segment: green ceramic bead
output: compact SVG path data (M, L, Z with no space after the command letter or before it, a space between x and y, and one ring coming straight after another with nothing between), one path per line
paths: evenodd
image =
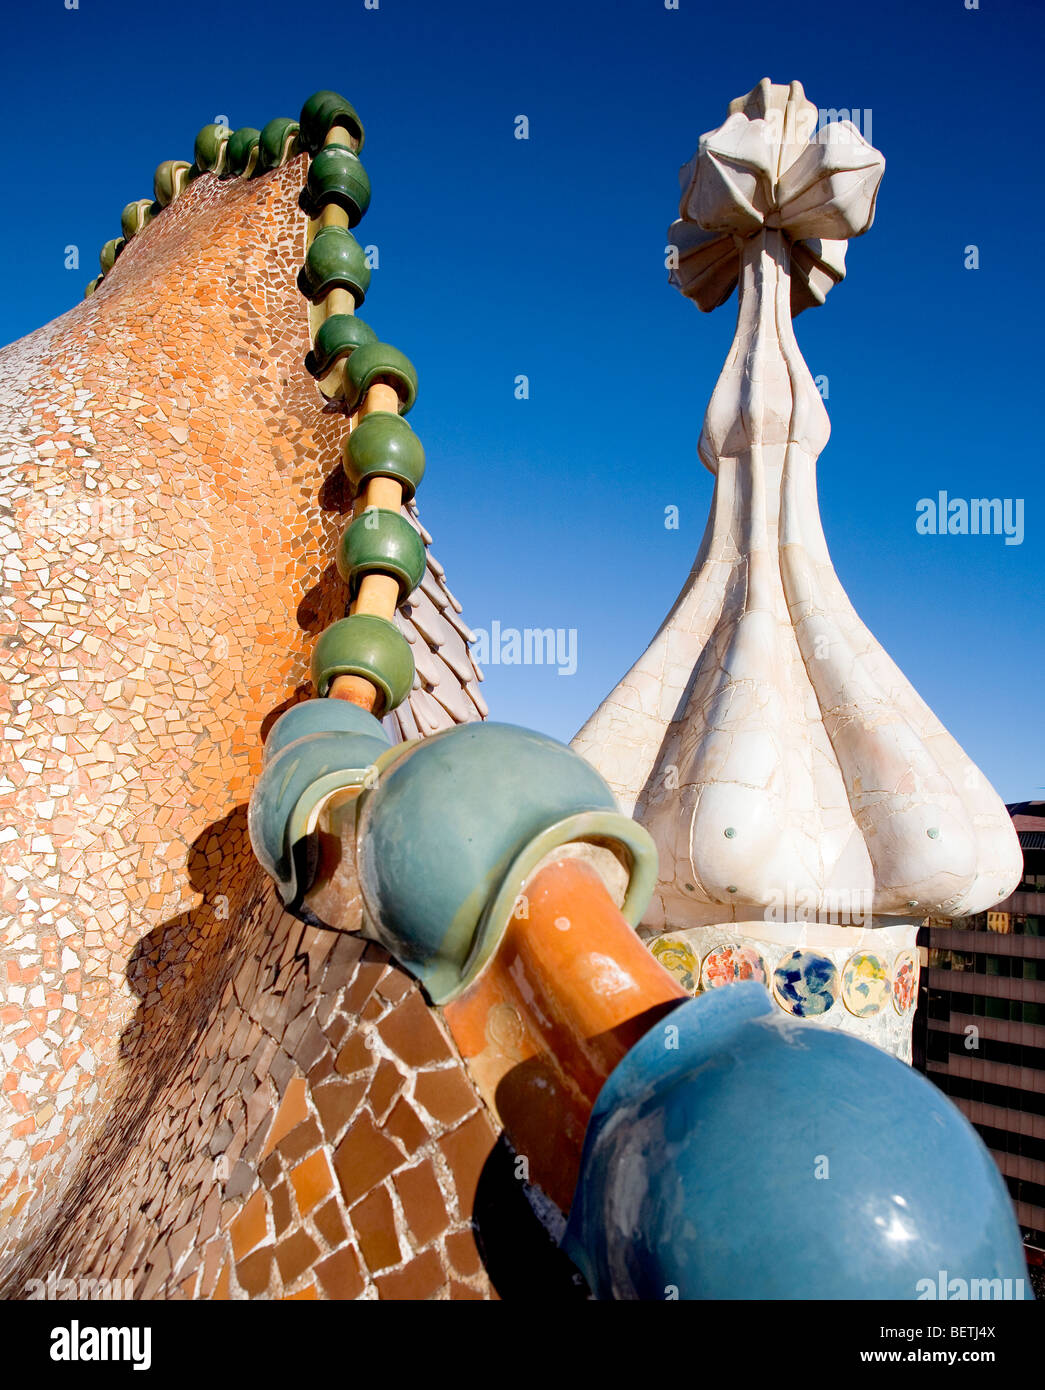
M84 294L85 299L89 298L96 290L105 276L99 275L89 282L85 289Z
M360 160L348 147L341 145L329 145L320 150L311 162L303 201L309 216L317 217L323 207L333 203L343 208L349 216L349 226L356 226L369 207L371 192L368 176Z
M123 238L113 238L106 242L102 248L99 257L99 261L103 274L108 273L126 244Z
M389 344L377 342L360 347L350 358L346 370L346 400L351 408L355 408L373 384L384 382L394 387L400 399L399 413L405 416L413 406L417 391L417 375L414 366L403 353Z
M256 128L245 127L234 132L229 138L226 150L226 168L232 174L249 177L255 166L260 138L260 133Z
M299 123L289 118L275 118L267 123L260 133L259 142L258 172L276 169L280 167L299 152Z
M194 146L194 163L199 170L222 174L225 169L227 147L230 137L230 132L227 126L212 123L205 126L197 134Z
M407 639L393 622L372 614L350 616L332 624L321 633L313 650L311 672L317 694L325 696L333 679L340 675L357 675L370 680L378 690L379 707L374 710L375 717L381 718L400 704L410 691L414 677L414 661Z
M370 283L371 274L363 249L347 229L327 226L317 233L308 249L305 266L299 276L299 285L305 295L314 302L320 302L335 287L347 288L352 292L356 308L363 303Z
M149 199L140 199L125 205L121 215L121 227L125 239L129 240L144 228L160 209L158 204Z
M364 128L359 116L349 102L337 93L325 90L316 92L305 102L300 115L301 136L303 147L312 154L322 147L327 134L334 125L343 125L358 140L357 148L361 150L364 143Z
M343 447L343 468L356 491L372 477L386 477L396 479L402 486L404 501L412 499L424 474L425 456L421 442L404 418L389 412L373 412L365 417L349 436Z
M191 168L190 164L184 161L169 160L163 162L157 167L154 177L154 195L157 203L162 207L168 206L181 192L185 185L187 176Z
M372 573L383 573L395 577L399 583L399 603L403 602L421 582L426 568L425 547L418 533L401 512L371 506L355 518L343 533L336 557L338 571L349 586L351 597L355 596L363 576Z
M313 350L306 356L305 365L310 374L318 378L324 377L336 363L364 344L376 341L376 333L363 321L352 314L335 314L323 320L316 333Z

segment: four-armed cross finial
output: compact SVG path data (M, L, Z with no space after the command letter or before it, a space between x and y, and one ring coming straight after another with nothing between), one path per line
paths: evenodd
M773 84L764 78L750 93L731 102L727 121L701 138L698 152L681 171L680 219L671 226L668 239L680 252L670 280L705 312L726 301L739 280L740 244L765 229L782 229L790 244L792 277L791 314L822 302L830 288L844 277L845 241L866 232L873 223L875 200L886 162L849 120L829 124L817 131L819 112L805 97L801 83Z

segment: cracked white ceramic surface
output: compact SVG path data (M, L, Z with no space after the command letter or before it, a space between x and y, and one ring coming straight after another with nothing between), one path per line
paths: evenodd
M646 923L658 930L741 922L797 897L827 919L854 903L890 920L976 914L1008 895L1019 878L1022 855L1009 816L991 786L927 707L853 610L832 566L819 516L814 465L831 432L827 412L796 344L791 316L822 298L843 277L845 240L870 228L884 160L847 121L814 133L817 113L798 85L763 84L732 104L728 120L701 139L698 155L683 170L682 218L670 231L681 255L671 280L704 310L723 302L739 282L737 333L706 414L698 451L717 481L700 553L676 603L646 651L578 733L573 745L602 772L623 805L653 834L661 855L661 881Z

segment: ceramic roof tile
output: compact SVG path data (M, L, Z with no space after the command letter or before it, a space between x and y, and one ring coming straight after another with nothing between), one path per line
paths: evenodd
M402 510L425 542L427 566L424 578L397 613L397 621L410 643L415 663L415 683L406 703L412 707L409 715L395 724L403 738L419 736L459 723L487 717L488 709L473 687L483 677L467 645L476 638L457 615L461 606L445 586L445 569L430 552L431 536L421 522L416 503L412 501ZM419 695L430 695L432 700L418 699Z
M437 650L450 639L452 631L440 614L432 597L431 589L424 579L419 589L415 591L406 607L402 610L406 619L412 622L415 627L429 643L433 650ZM431 580L431 576L426 576L426 580Z
M439 656L464 685L476 678L476 670L465 642L456 632L452 632L449 638L439 649Z
M460 721L451 718L441 704L427 690L412 691L409 700L412 712L417 722L419 731L422 736L438 732Z
M420 678L422 685L432 689L447 678L446 664L437 660L434 653L427 643L415 629L412 647L417 674Z
M488 716L489 710L487 704L473 682L465 687L477 710L480 718L484 719Z
M434 697L453 718L458 723L468 722L475 719L477 712L476 707L465 689L452 680L445 680L438 683L432 690Z
M425 1009L416 986L380 951L348 935L319 932L286 915L251 851L243 806L260 769L265 720L306 689L314 633L343 615L346 595L330 563L348 507L321 506L318 482L337 465L345 418L324 409L305 367L307 310L296 283L304 237L301 160L254 180L202 175L130 242L95 294L43 330L0 352L0 495L0 534L13 534L0 617L18 641L2 645L1 698L12 737L3 741L5 815L24 832L2 846L0 968L9 984L0 1030L15 1110L0 1112L0 1286L12 1297L49 1271L129 1281L124 1297L375 1297L378 1285L352 1244L348 1199L384 1189L396 1203L431 1162L453 1224L440 1238L466 1247L472 1211L456 1201L441 1153L455 1154L454 1116L387 1115L378 1057L362 1045L339 1071L340 1058L380 1026L403 1076L453 1072L476 1114L481 1104L460 1057L432 1034L426 1056L402 1056ZM434 692L419 687L386 722L394 738L431 734L479 711L459 630L437 616L453 610L441 567L429 560L420 627L402 617ZM482 1269L453 1268L472 1282L463 1292L431 1237L432 1229L403 1198L413 1229L398 1265L380 1274L392 1291L447 1288L450 1297L492 1296ZM131 537L102 535L79 514L87 481ZM35 989L62 997L60 1038L28 999ZM425 634L449 632L455 671ZM411 1026L399 1036L384 1020L401 1007ZM222 894L229 918L216 929L212 903ZM313 618L306 627L297 606L307 593ZM433 470L428 487L453 487ZM73 1179L78 1201L61 1203Z

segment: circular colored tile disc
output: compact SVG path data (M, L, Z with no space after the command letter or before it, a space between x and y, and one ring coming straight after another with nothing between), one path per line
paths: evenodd
M838 999L839 979L837 968L829 958L813 951L796 950L783 959L774 972L773 981L775 995L781 1007L798 1017L814 1017L827 1013Z
M904 1015L913 1007L917 996L918 972L918 965L915 953L911 951L905 951L898 955L894 964L892 991L893 1006L898 1014Z
M655 939L650 948L653 955L679 982L686 989L695 993L698 987L699 973L699 960L687 941L681 938L670 936L663 936Z
M863 1018L876 1015L886 1006L890 998L890 980L888 968L882 958L870 952L859 952L852 955L842 971L842 998L846 1008L856 1017Z
M753 980L764 985L768 983L768 974L764 959L755 947L743 945L720 945L709 952L704 960L701 972L702 985L706 989L713 988L743 980Z

